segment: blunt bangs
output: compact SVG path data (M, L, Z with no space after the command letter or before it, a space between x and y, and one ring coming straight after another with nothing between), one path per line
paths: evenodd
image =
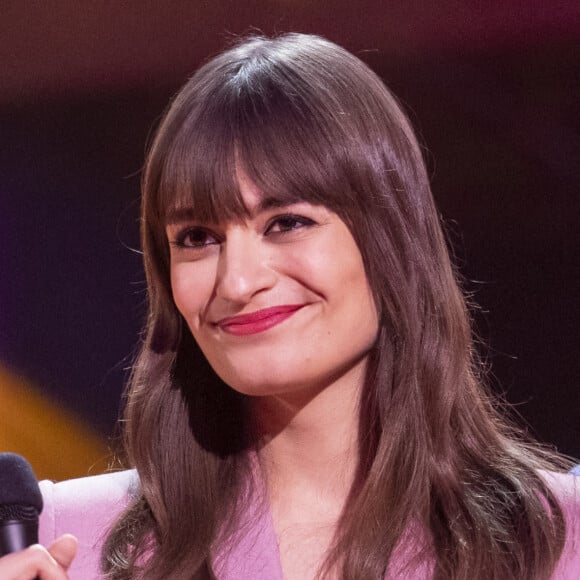
M323 50L318 62L311 62L311 55L302 56L299 46L292 52L270 54L267 45L251 43L223 55L201 68L185 87L171 107L161 128L150 159L149 168L154 173L157 165L157 177L149 180L150 207L161 228L185 212L201 222L213 223L249 215L238 188L238 175L241 170L265 196L283 204L301 201L324 205L345 219L355 207L368 212L369 196L360 189L367 189L358 177L372 173L369 160L376 159L375 147L361 129L360 120L344 113L349 107L341 97L352 94L356 88L340 86L344 79L335 79L333 69L325 69ZM320 40L322 47L328 49L327 42Z

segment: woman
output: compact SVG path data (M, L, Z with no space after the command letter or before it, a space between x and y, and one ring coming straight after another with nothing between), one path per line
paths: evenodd
M80 531L87 536L107 528L102 567L109 578L462 578L565 578L580 574L580 558L575 555L580 509L574 477L545 472L565 469L565 463L531 444L499 416L481 383L481 369L474 353L468 311L447 251L417 140L404 114L377 76L355 57L320 37L291 34L272 40L253 37L210 61L195 74L173 101L151 147L143 180L142 239L149 290L149 319L127 396L125 427L128 460L140 477L133 493L128 474L60 485L60 496L86 495L90 522L106 511L110 521ZM65 536L50 551L61 564L51 566L63 576L73 552L73 540ZM19 566L48 554L37 548L8 557ZM116 492L99 500L85 490L107 489L114 477Z

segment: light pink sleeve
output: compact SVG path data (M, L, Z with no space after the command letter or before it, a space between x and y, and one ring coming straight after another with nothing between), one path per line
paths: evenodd
M133 471L126 471L96 476L55 483L45 481L39 482L44 501L44 508L40 518L39 539L41 544L48 545L63 533L72 533L79 539L79 545L77 555L69 571L70 580L96 580L102 577L99 571L102 546L107 533L117 518L128 503L137 486L137 477Z
M557 496L564 511L566 519L566 543L560 560L553 576L553 580L580 580L580 476L569 474L557 474L551 473L546 475L546 479Z

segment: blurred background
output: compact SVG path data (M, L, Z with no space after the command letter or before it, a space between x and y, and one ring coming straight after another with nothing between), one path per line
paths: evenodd
M580 249L580 113L580 6L579 2L410 0L307 2L303 0L126 2L30 1L3 1L0 8L0 448L26 454L39 476L57 479L101 472L112 459L118 442L115 426L121 404L121 395L144 316L144 280L138 248L139 180L147 139L171 97L201 62L220 51L240 34L297 31L318 33L340 44L367 62L399 97L423 140L436 196L467 291L481 308L473 312L478 333L487 346L481 349L491 367L491 386L511 403L532 434L565 453L580 457Z

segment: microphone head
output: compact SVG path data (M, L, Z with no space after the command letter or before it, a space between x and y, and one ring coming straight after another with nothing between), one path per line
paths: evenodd
M24 520L37 518L42 510L43 504L42 496L34 473L30 465L22 456L12 453L5 452L0 454L0 523L13 520Z

